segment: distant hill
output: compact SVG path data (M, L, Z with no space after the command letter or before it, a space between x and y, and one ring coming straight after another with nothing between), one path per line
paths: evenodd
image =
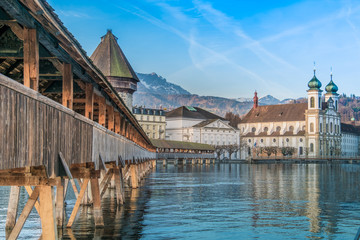
M253 104L252 98L244 98L240 97L236 99L231 99L212 96L201 96L193 94L178 85L169 82L161 76L155 73L145 74L141 73L137 73L140 80L138 86L138 90L134 94L134 105L141 106L145 106L151 108L157 108L161 107L170 110L184 105L187 106L194 106L203 108L223 117L224 117L227 112L232 112L241 116L247 113L252 108ZM343 122L350 122L353 117L356 121L360 121L360 98L353 95L349 96L343 95L340 96L339 105L339 111L341 114ZM291 103L295 101L299 103L308 101L306 98L293 99L291 98L280 100L270 95L269 95L259 98L259 104L263 105L282 104Z

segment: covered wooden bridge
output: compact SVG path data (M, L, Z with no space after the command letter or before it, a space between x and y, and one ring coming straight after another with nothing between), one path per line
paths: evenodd
M215 150L213 146L207 144L203 144L199 143L178 141L167 140L163 140L151 139L152 143L156 148L156 159L163 161L163 165L169 162L186 164L188 162L192 164L199 163L199 164L206 163L215 162L215 156L214 152Z
M17 239L27 217L34 205L40 216L42 227L42 239L57 239L57 227L72 226L81 201L93 204L95 226L102 226L101 198L112 180L115 184L118 205L124 202L124 184L131 183L130 187L137 188L140 180L148 170L154 167L156 155L155 148L122 100L104 75L92 62L73 36L65 27L45 0L0 0L0 186L11 186L6 227L9 239ZM64 218L64 199L69 181L78 199L69 220ZM20 185L25 187L30 197L18 219L17 212ZM78 182L81 189L77 189L74 179Z

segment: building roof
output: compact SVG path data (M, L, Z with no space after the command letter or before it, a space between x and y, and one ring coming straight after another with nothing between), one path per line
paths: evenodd
M360 135L360 126L355 126L351 124L349 124L341 123L341 132L346 133L350 133Z
M250 132L243 136L244 137L271 137L288 136L305 136L305 132L304 130L300 130L302 131L298 131L295 135L292 131L287 131L283 134L279 134L281 133L279 131L275 131L271 134L269 135L265 132L261 132L257 135L256 136L254 132Z
M158 148L167 149L178 149L197 150L203 150L214 151L214 147L210 145L206 144L190 142L186 142L178 141L167 140L151 139L152 144L156 147Z
M305 111L307 108L307 103L296 103L292 104L288 104L270 105L258 106L256 109L252 108L245 116L240 123L245 123L268 122L272 122L295 121L305 121Z
M209 120L205 120L193 126L194 127L200 127L198 128L206 126L211 123L216 121L219 119L211 119Z
M138 82L140 81L131 66L120 47L117 42L117 38L112 34L111 30L108 30L107 34L101 38L101 42L90 57L93 62L102 72L106 76L126 78L132 79Z
M225 119L219 116L205 110L198 107L194 107L182 106L178 108L166 113L166 117L169 118L173 118L178 117L187 118L200 119L207 120L218 119L225 120Z

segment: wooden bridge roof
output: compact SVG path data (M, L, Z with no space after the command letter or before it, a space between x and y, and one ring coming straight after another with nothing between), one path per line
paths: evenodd
M151 142L131 112L100 70L96 67L83 49L79 43L63 24L54 11L54 9L44 0L0 0L0 40L8 39L6 43L0 43L0 73L22 83L23 75L23 54L22 50L23 32L23 28L36 29L39 41L40 74L39 92L59 102L61 101L57 89L61 88L61 77L62 63L67 63L71 64L74 77L74 94L81 97L85 95L84 88L84 83L90 83L94 86L95 90L108 100L120 113L140 134L145 141L151 146ZM82 104L74 100L74 111L76 104Z
M210 145L206 144L190 142L186 142L178 141L167 140L151 139L151 141L155 147L165 149L175 149L194 150L203 150L214 151L214 147Z

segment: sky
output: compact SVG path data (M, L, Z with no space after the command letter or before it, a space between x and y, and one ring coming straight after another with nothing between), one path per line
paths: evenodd
M338 85L339 93L360 95L360 1L323 0L313 1L290 1L279 0L275 1L221 0L206 1L200 0L85 0L47 0L65 25L75 37L90 56L100 42L100 37L106 34L107 29L111 29L123 51L136 72L145 73L156 73L164 77L170 82L177 84L194 94L232 98L252 97L255 89L260 97L269 94L280 99L306 97L307 82L312 78L315 61L316 75L323 85L323 90L330 80L331 67L333 74L333 81Z

